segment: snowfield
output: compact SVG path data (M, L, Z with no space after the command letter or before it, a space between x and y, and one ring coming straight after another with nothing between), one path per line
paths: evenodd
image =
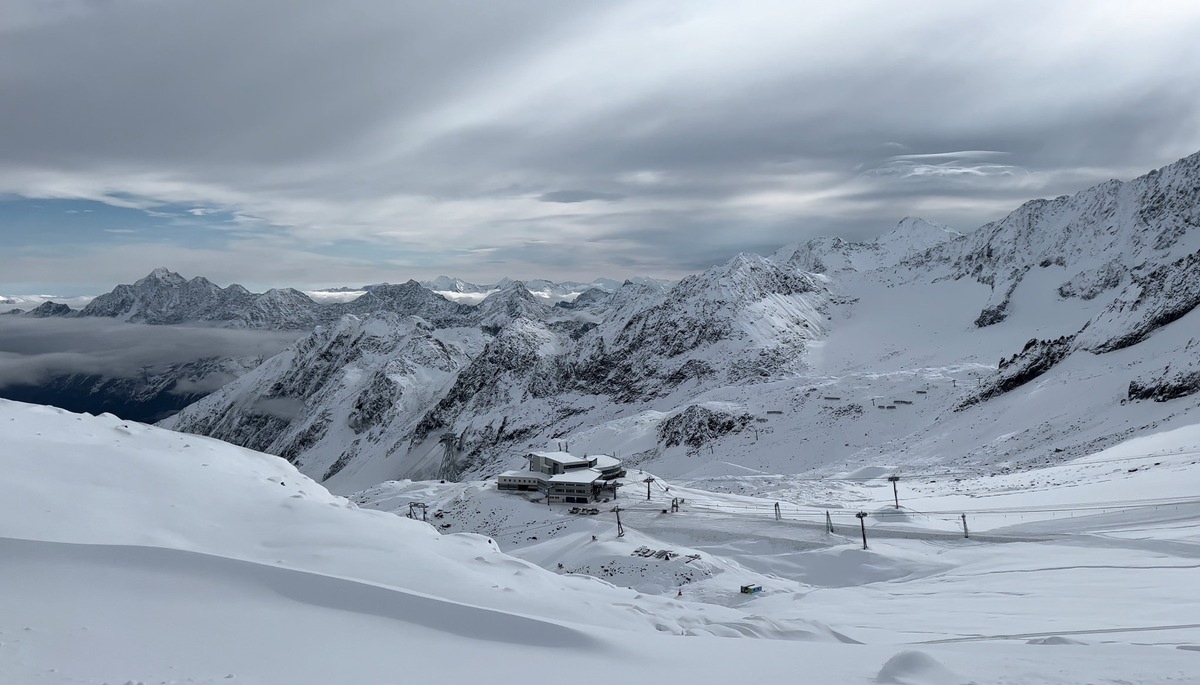
M1200 430L1194 426L1149 436L1046 469L978 477L904 475L899 485L902 509L892 507L890 485L866 470L822 479L793 476L733 476L652 483L650 501L636 471L618 498L627 535L618 539L610 502L593 516L496 492L491 483L390 482L345 499L329 493L281 459L211 440L118 420L0 400L4 446L0 460L0 683L271 683L526 682L552 673L581 684L679 679L702 683L773 681L912 684L997 683L1189 683L1200 674L1199 505L1189 489L1200 472ZM852 511L868 510L869 550L863 550ZM428 505L429 524L400 517L414 500ZM972 538L963 539L954 514L967 512ZM742 583L762 584L760 595L739 594ZM824 512L834 521L835 533L825 532Z

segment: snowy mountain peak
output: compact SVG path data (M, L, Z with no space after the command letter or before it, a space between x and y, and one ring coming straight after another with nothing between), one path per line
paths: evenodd
M496 291L489 295L475 307L475 316L481 325L492 327L502 327L519 318L537 321L543 320L553 314L553 309L534 297L523 282L510 280Z
M385 302L400 299L422 299L421 291L428 292L415 281L409 281L399 285L388 284L382 284L371 287L363 294L349 304L363 304L373 302Z
M914 217L905 217L895 227L871 240L862 242L850 242L838 237L818 237L802 243L793 243L778 250L770 257L776 261L787 264L799 270L814 273L863 272L887 268L925 252L938 245L961 238L962 234L946 225Z
M152 283L171 284L176 285L184 283L187 279L165 267L158 267L153 270L146 276L135 282L134 286L147 285Z
M132 284L120 284L108 293L98 296L84 307L79 316L88 317L110 317L133 322L156 324L176 324L200 321L220 322L228 326L285 329L307 328L332 315L324 313L320 306L298 291L289 289L257 295L236 284L223 289L204 277L195 277L189 280L164 268L159 268Z
M363 295L347 304L340 310L347 313L364 314L382 311L392 312L405 316L418 316L438 326L453 326L468 325L472 308L449 300L429 290L413 279L398 285L379 285L369 290Z
M705 291L708 297L727 300L732 304L746 304L760 300L772 294L787 295L814 290L816 286L810 275L788 268L767 257L748 253L740 253L724 265L714 267L698 276L686 278L668 296L673 299L677 293L682 297L693 296Z
M422 282L421 285L435 292L472 293L486 292L487 288L458 278L453 278L443 275L429 281Z
M70 306L52 301L46 301L23 315L36 318L56 317L71 316L77 313Z
M905 217L898 223L896 227L880 236L873 241L878 245L902 243L922 249L950 240L962 237L962 233L944 224L916 217Z

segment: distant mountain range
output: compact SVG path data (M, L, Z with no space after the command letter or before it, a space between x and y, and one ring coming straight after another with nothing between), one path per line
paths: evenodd
M291 288L258 294L159 269L131 285L121 285L76 312L48 302L22 316L108 317L135 322L312 331L290 347L162 423L283 456L336 490L353 491L390 478L478 478L518 465L525 450L563 442L580 451L614 453L668 476L713 479L727 473L804 471L898 463L999 471L1085 454L1129 436L1200 419L1200 152L1129 182L1111 181L1066 197L1028 202L1004 218L967 233L911 217L871 242L821 238L791 244L766 257L746 254L673 285L655 280L475 284L452 278L370 285L347 302L319 302Z
M281 455L336 489L353 490L393 477L481 477L518 464L523 450L563 441L582 451L615 453L673 476L714 477L726 470L776 472L912 461L1002 470L1085 452L1195 415L1200 396L1200 323L1194 310L1200 301L1200 158L1200 153L1127 183L1112 181L1070 196L1026 203L1007 217L967 234L911 217L875 240L857 243L823 238L790 245L767 257L746 254L664 290L661 284L626 282L610 293L597 286L551 308L530 283L497 283L477 307L456 307L428 291L428 286L460 293L483 287L451 279L406 284L412 301L358 308L163 424ZM286 413L263 409L264 402L290 408Z
M458 280L455 287L478 292L476 297L456 302L412 280L400 285L383 283L343 291L356 295L348 301L317 301L296 289L275 289L255 294L237 284L222 288L202 277L188 279L161 267L132 284L120 285L76 310L63 303L46 300L26 311L14 308L5 314L23 318L110 319L152 325L193 325L262 330L310 331L319 326L336 324L341 316L368 316L388 312L407 317L417 317L436 328L474 326L497 331L514 318L525 316L539 317L566 311L576 299L583 305L608 294L592 285L610 287L617 282L600 279L586 286L536 281L537 295L531 293L529 284L508 280L490 286L475 286ZM172 414L217 388L214 379L232 380L256 365L253 357L206 357L167 365L153 364L134 377L68 372L47 375L36 382L10 383L0 389L0 396L21 401L56 405L75 411L110 412L132 420L155 421ZM641 279L660 289L662 281ZM12 298L9 304L25 304Z
M354 288L344 287L312 292L316 294L362 293L346 302L318 302L304 292L292 288L272 289L264 293L254 293L237 284L223 288L202 277L188 279L161 266L134 283L119 285L108 293L95 297L79 311L59 302L46 301L29 310L10 310L10 314L32 317L107 317L131 322L158 325L201 323L231 327L288 330L304 330L336 320L341 315L380 311L392 311L406 315L429 316L438 322L471 320L470 310L446 305L445 301L466 305L478 304L493 294L504 300L511 288L522 288L544 305L569 304L590 289L609 294L622 286L622 282L601 278L587 284L541 280L523 282L506 279L491 285L478 285L443 276L432 281L418 282L414 280L398 285L383 283ZM662 279L639 278L632 281L665 291L672 283ZM21 304L17 299L0 298L0 304Z

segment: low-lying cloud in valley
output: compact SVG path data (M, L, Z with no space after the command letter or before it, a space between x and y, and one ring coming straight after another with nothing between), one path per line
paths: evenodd
M0 316L0 389L18 385L36 385L54 377L72 374L98 375L110 378L128 378L164 370L167 366L209 358L268 358L282 350L299 336L298 332L245 330L180 326L154 326L91 318L67 319L35 319ZM214 377L188 381L189 387L175 389L182 392L210 392L233 378L214 373Z

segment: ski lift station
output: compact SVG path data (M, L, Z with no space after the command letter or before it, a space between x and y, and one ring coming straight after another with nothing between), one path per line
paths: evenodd
M551 502L588 503L601 499L605 491L610 491L615 498L616 479L627 475L620 460L607 455L576 456L564 451L543 452L531 452L526 457L529 463L527 469L510 471L500 474L497 479L497 489L502 490L543 492Z

